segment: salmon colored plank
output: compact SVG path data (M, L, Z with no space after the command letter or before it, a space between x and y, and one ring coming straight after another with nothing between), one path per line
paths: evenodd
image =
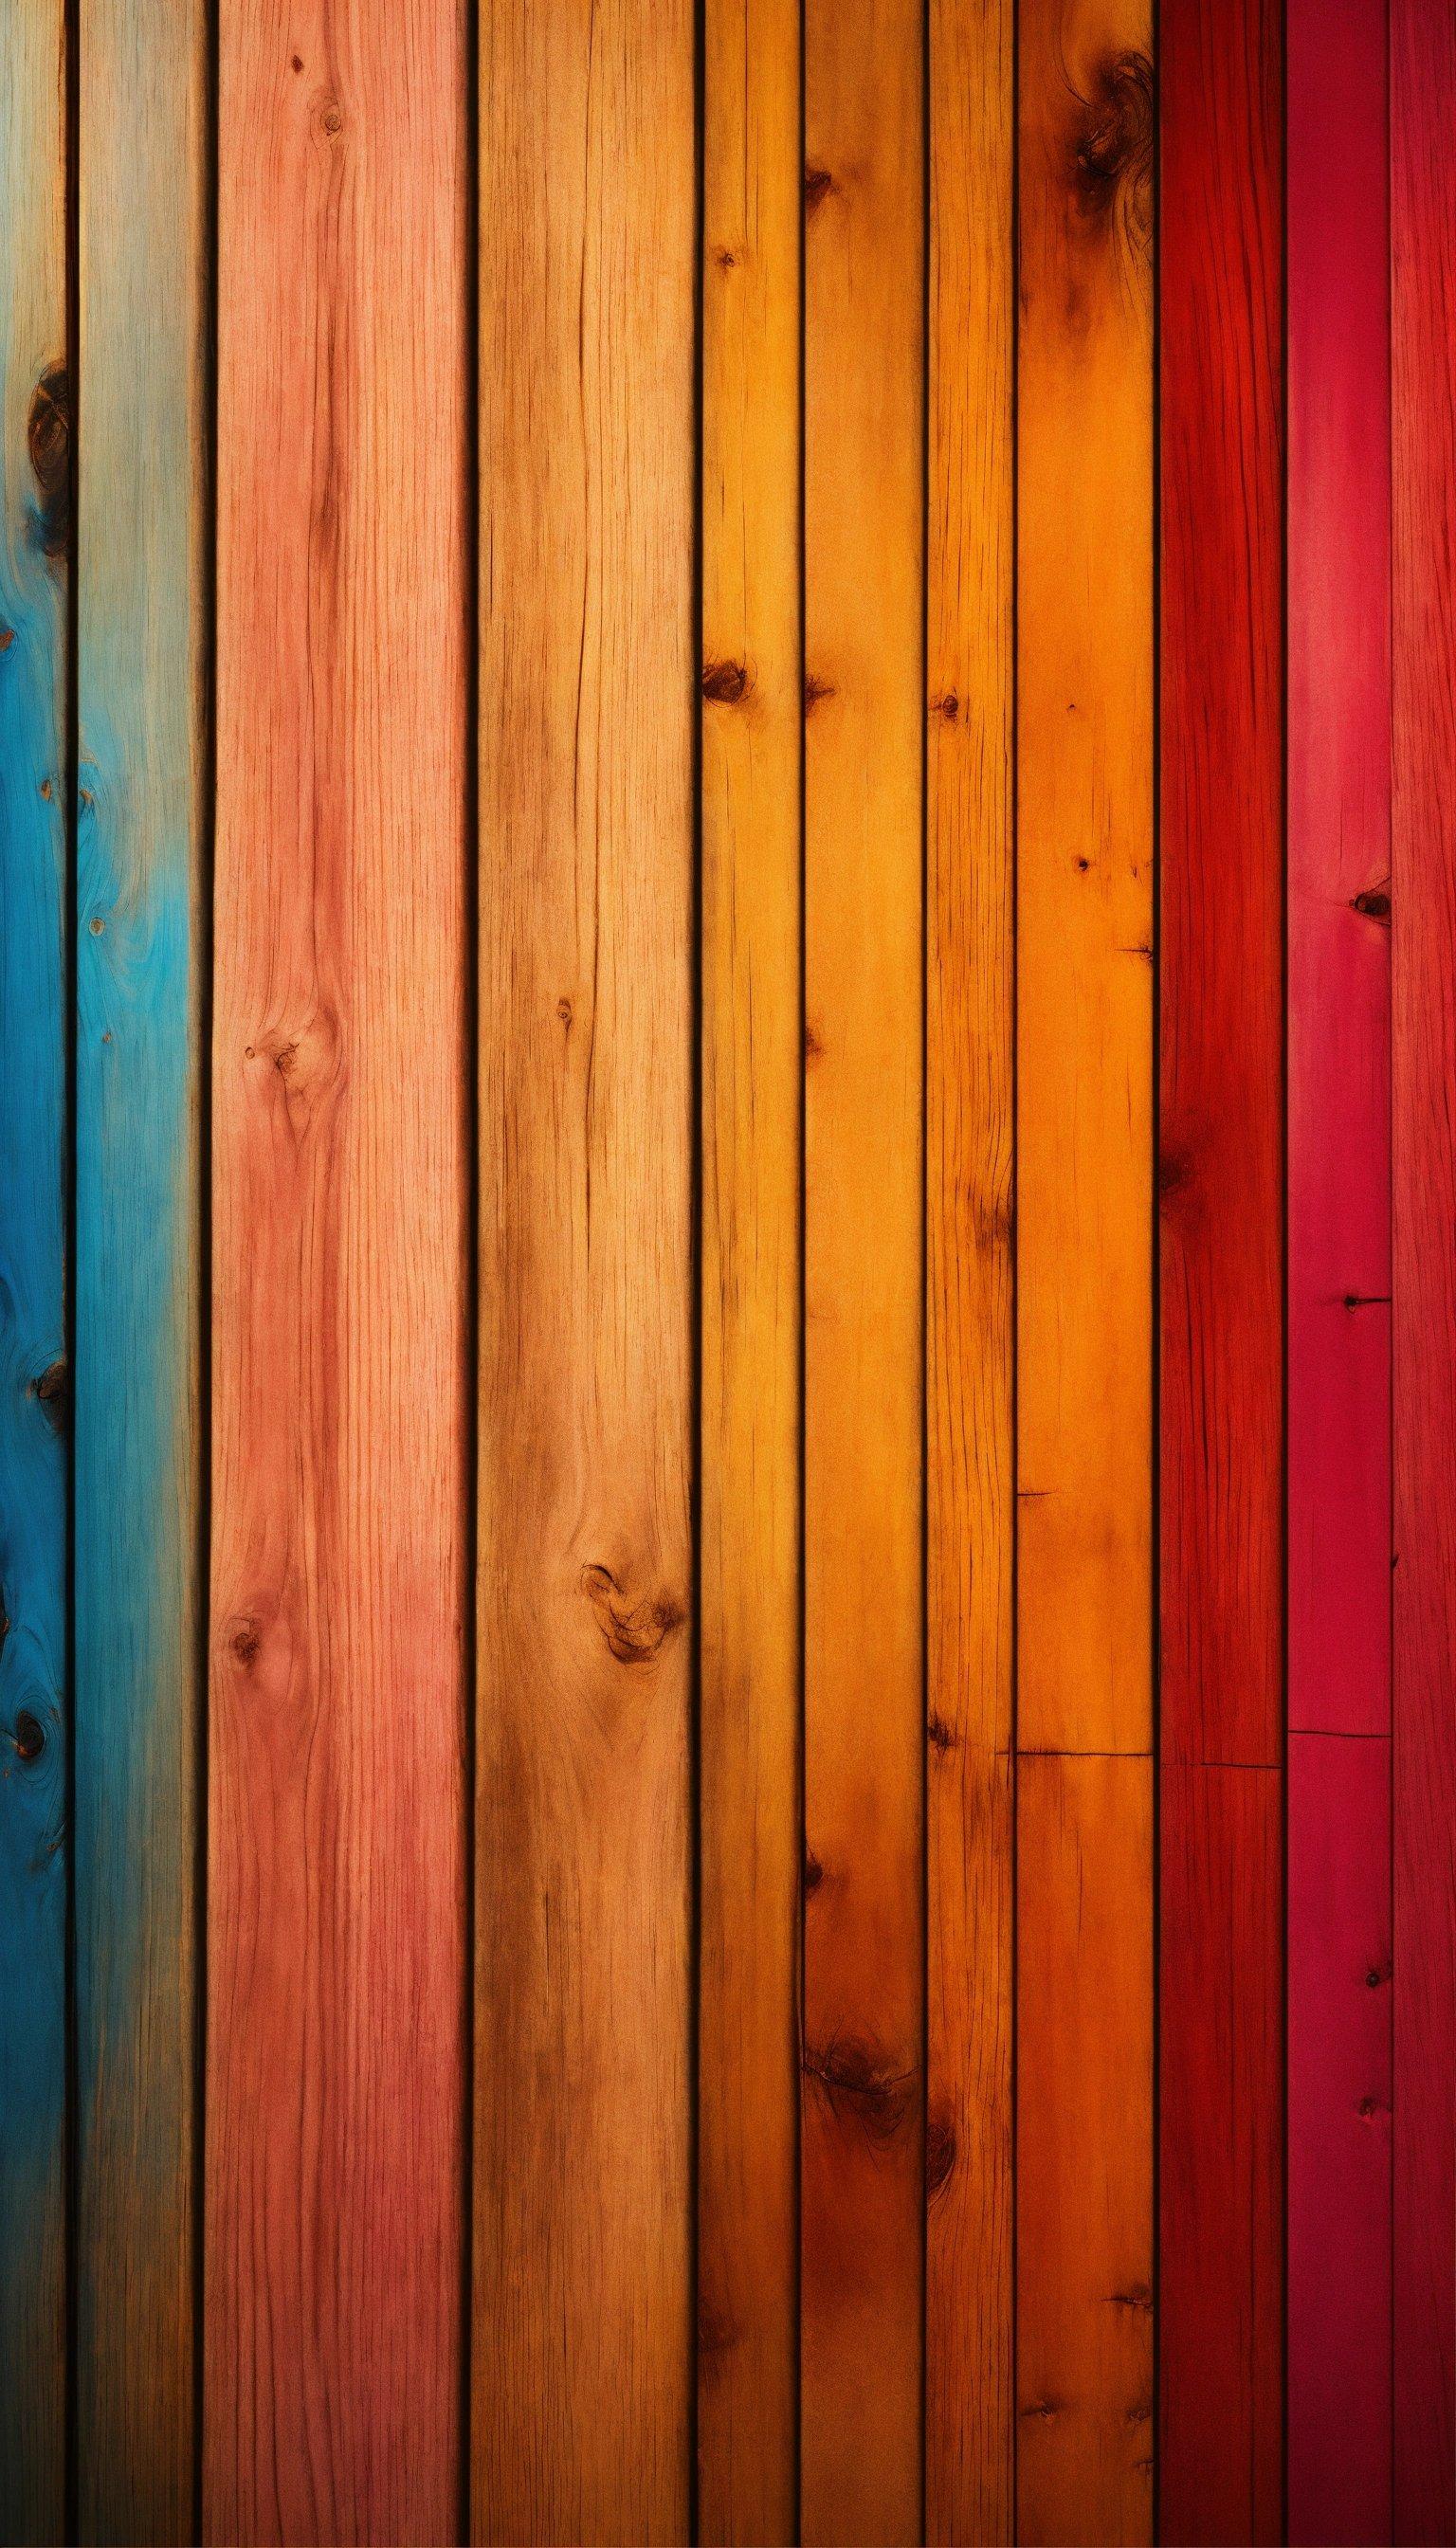
M78 190L82 417L76 572L80 768L76 1046L75 1835L77 2090L75 2436L79 2531L84 2540L195 2540L196 1886L202 1691L201 1109L211 504L208 471L210 105L206 10L171 0L88 0L79 63Z
M0 541L0 2540L32 2547L63 2536L66 2226L67 1426L65 1280L66 1035L66 591L70 498L65 264L64 9L60 0L11 0L0 33L0 429L3 434L3 537Z
M1012 2079L1014 1452L1013 1415L1014 10L1010 0L934 0L930 20L929 108L931 176L927 787L928 2119L926 2251L926 2533L933 2542L1010 2540L1015 2483Z
M808 0L805 21L805 1914L802 2155L802 2536L828 2548L918 2539L922 2526L924 2151L923 1795L925 1775L922 1531L923 1320L922 918L925 603L923 13L915 0Z
M1284 1976L1278 1835L1283 1758L1283 718L1280 16L1264 0L1167 0L1160 14L1160 196L1161 622L1160 1010L1160 2521L1170 2542L1264 2540L1278 2536L1282 2513L1283 2079L1279 2014Z
M1450 565L1456 530L1456 19L1445 0L1391 0L1394 779L1392 860L1393 976L1395 1574L1394 1834L1394 2260L1395 2535L1405 2542L1451 2541L1456 2532L1456 1709L1451 1701L1456 1610L1456 1132L1450 1100L1456 1068L1456 601Z
M468 376L465 11L454 0L406 0L387 13L328 0L259 0L220 13L216 1001L214 1055L213 1527L206 2134L204 2527L211 2542L459 2537L465 1972L465 1684L467 1608L467 419L448 387Z
M690 1830L694 739L698 712L692 532L696 508L694 20L687 0L493 0L480 12L480 1546L471 2531L478 2540L646 2543L685 2538L689 2512L693 2385Z
M1152 2375L1153 75L1150 13L1142 0L1024 0L1019 22L1017 1304L1018 1501L1017 2533L1028 2541L1139 2539L1150 2533Z
M1290 0L1288 27L1289 2535L1297 2542L1383 2541L1391 2536L1390 1736L1391 1727L1390 352L1386 0Z
M798 2344L798 1990L801 1820L799 1525L802 695L799 571L801 114L799 0L710 0L704 11L701 865L702 1002L700 1931L698 2015L698 2532L705 2542L786 2542L797 2530Z

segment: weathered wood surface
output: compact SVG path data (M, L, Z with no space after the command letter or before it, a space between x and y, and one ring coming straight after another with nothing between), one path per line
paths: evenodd
M1024 0L1019 23L1020 329L1018 383L1018 1831L1017 2348L1019 2531L1028 2541L1147 2537L1152 2513L1152 366L1153 73L1151 24L1142 0Z
M799 569L800 228L801 213L800 16L797 0L709 0L705 12L702 269L701 1050L702 1050L700 1489L697 2526L704 2541L779 2543L797 2535L798 2439L798 1991L800 1955L800 1128L803 1084L800 948L802 652Z
M808 2543L910 2541L922 2526L924 1919L922 862L924 754L924 135L922 15L914 0L877 0L871 9L811 0L805 14L805 1781L804 2092L802 2113L802 2535Z
M216 1003L213 1070L213 1526L206 2109L205 2534L211 2540L440 2540L460 2536L466 1979L465 1654L468 1602L468 422L448 385L470 377L466 23L457 0L409 0L388 12L276 0L222 11L220 99Z
M1282 1906L1279 1868L1283 1744L1283 927L1281 28L1272 0L1166 0L1159 17L1161 524L1159 1218L1160 1336L1159 2524L1177 2542L1276 2539L1282 2518Z
M686 2536L692 2395L690 1570L694 738L698 710L693 588L695 215L693 12L681 0L647 14L623 0L489 0L480 25L481 842L479 1751L472 2528L477 2539L663 2541Z
M1289 425L1288 977L1289 1422L1288 2288L1289 2536L1296 2542L1380 2541L1392 2537L1391 1900L1391 570L1387 11L1383 0L1290 0L1287 137Z
M1449 2541L1456 2532L1456 1138L1450 1097L1456 1078L1456 596L1450 567L1456 518L1456 19L1445 0L1391 0L1393 494L1393 1050L1395 1537L1394 1932L1394 2532L1404 2542Z
M64 248L63 11L59 0L11 0L0 26L0 382L4 529L0 553L0 2540L29 2544L62 2537L65 2393L66 1764L67 1389L64 1285L66 1112L65 946L67 782L65 642L70 482Z
M1015 93L1013 0L935 0L929 19L930 205L926 985L927 1851L926 2535L933 2541L1002 2541L1013 2535L1015 2437L1013 2325L1012 2042Z
M80 746L77 881L75 1449L76 2352L75 2440L78 2525L83 2539L157 2541L196 2539L194 2395L198 1773L201 1714L202 1003L206 956L211 491L208 481L210 150L206 12L164 0L90 0L78 63L79 366L76 685Z

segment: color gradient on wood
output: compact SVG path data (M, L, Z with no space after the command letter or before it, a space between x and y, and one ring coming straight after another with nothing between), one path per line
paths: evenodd
M1019 25L1017 2532L1026 2540L1145 2539L1152 2511L1152 341L1153 76L1144 0L1024 0Z
M927 2075L926 2533L932 2542L1010 2540L1014 2518L1013 2025L1014 8L1011 0L935 0L929 16L930 203L926 959Z
M66 871L65 622L70 492L70 436L66 364L63 15L59 0L12 0L0 36L0 431L3 435L3 544L0 548L0 2541L30 2544L62 2536L65 2387L66 1870L66 1437L69 1429L64 1292L66 1115L65 949Z
M923 1362L924 243L923 15L913 0L809 0L805 18L805 1918L802 2116L802 2538L814 2544L897 2543L921 2534L923 2381L924 1736L922 1496Z
M693 1020L695 338L694 27L687 0L644 12L624 0L489 0L480 27L481 560L480 1453L472 2535L478 2539L653 2542L686 2536L693 2380L691 2122L690 1806Z
M202 1694L200 1096L205 885L211 495L207 470L209 101L205 10L164 0L88 5L79 63L80 444L76 567L79 771L76 984L75 1834L77 2080L76 2465L80 2536L112 2540L195 2540L194 2339L197 1784Z
M1392 1720L1390 418L1387 12L1383 0L1288 0L1288 2535L1297 2543L1387 2540L1392 2536L1390 1732Z
M1283 882L1281 174L1281 26L1270 0L1165 0L1160 16L1161 788L1159 1130L1160 1422L1159 2523L1169 2542L1272 2541L1282 2520L1283 2071L1282 2063L1283 1462Z
M468 377L466 13L454 0L401 0L389 13L280 0L221 12L211 1656L203 2522L210 2541L459 2537L464 2255L466 1900L465 1652L468 1601L467 419L441 386Z
M701 997L702 997L701 1617L699 1715L697 2529L704 2542L784 2542L797 2534L798 2322L798 1989L800 1956L800 1294L802 659L800 618L800 18L797 0L709 0L703 15Z
M1394 2533L1404 2542L1449 2541L1456 2533L1456 1712L1452 1696L1456 1626L1456 18L1443 0L1391 0L1393 509L1393 816L1392 820L1395 1532L1394 1670Z

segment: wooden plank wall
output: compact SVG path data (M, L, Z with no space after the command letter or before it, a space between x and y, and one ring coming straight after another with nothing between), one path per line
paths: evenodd
M1436 0L0 0L0 2541L984 2542L1456 2540L1456 21Z

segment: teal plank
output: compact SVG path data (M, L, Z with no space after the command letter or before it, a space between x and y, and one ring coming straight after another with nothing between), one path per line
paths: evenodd
M66 1390L64 1364L65 931L64 737L68 438L65 375L63 71L61 0L0 0L0 428L3 433L3 539L0 543L0 1611L5 1625L0 1655L0 2540L56 2540L62 2531L64 2392Z
M207 50L202 0L86 0L79 70L80 432L77 621L79 767L77 928L75 1521L76 2265L76 2472L81 2538L161 2542L194 2538L195 1883L200 1687L200 1125L205 794Z

